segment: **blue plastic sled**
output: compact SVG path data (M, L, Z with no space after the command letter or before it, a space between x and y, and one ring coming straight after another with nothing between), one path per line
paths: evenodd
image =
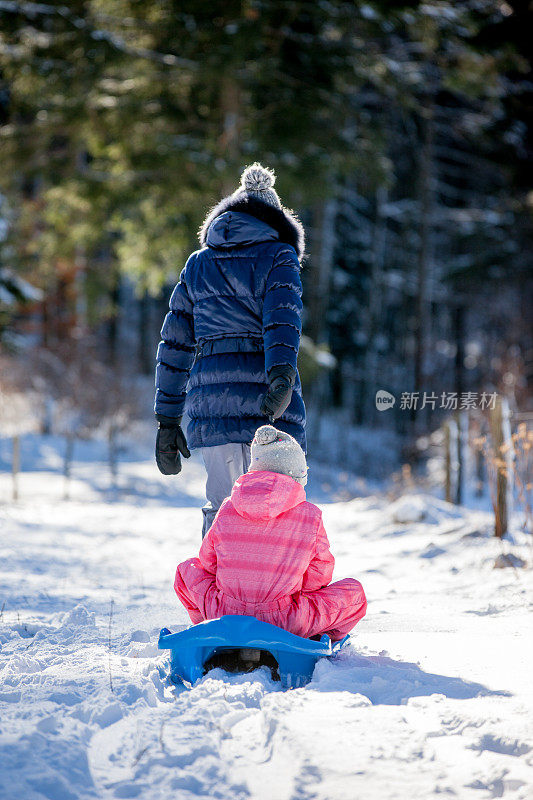
M158 645L159 649L169 649L171 653L171 680L176 683L187 681L192 684L212 668L219 666L234 672L250 671L261 665L270 666L273 678L279 678L284 688L296 688L310 681L317 661L323 657L332 657L345 643L349 636L334 644L326 634L319 641L307 639L288 632L272 624L261 621L252 616L226 615L216 619L203 622L173 634L166 627L161 630Z

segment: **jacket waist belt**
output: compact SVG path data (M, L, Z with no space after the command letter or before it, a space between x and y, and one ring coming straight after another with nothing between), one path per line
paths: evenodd
M205 340L198 343L196 357L198 359L206 356L225 353L238 353L263 352L264 348L263 336L251 335L245 336L227 336Z
M280 611L288 607L293 602L293 596L289 595L285 595L274 600L263 602L250 602L241 600L223 592L220 588L218 591L224 602L224 607L238 614L243 614L253 616L256 612Z

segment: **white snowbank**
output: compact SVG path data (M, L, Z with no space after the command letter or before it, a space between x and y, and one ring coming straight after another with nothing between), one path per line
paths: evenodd
M461 511L455 506L437 498L424 495L408 494L391 503L388 510L392 521L402 524L417 523L422 521L432 524L439 524L448 519L462 519Z

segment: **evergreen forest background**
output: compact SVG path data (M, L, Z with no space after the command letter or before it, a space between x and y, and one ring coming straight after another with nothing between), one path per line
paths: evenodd
M506 397L513 413L533 412L533 275L531 253L533 210L532 166L533 96L530 2L485 0L409 2L362 2L286 0L203 1L75 0L71 2L0 0L0 341L3 390L23 385L53 401L79 425L106 412L128 424L127 388L137 376L153 374L155 351L170 292L189 253L198 247L196 233L209 207L236 188L242 167L257 160L275 169L281 201L297 212L306 227L309 249L303 268L305 314L300 365L311 427L329 416L347 425L390 430L404 449L436 428L453 407L440 402L444 392L461 398L495 392ZM375 408L377 390L392 392L397 403L385 413ZM402 393L418 393L418 408L401 406ZM424 392L438 402L423 403Z

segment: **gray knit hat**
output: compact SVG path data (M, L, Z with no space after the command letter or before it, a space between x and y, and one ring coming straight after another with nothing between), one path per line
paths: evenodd
M275 173L271 170L263 166L258 162L255 163L245 168L241 176L241 182L239 187L234 194L239 196L243 191L249 196L264 202L279 209L282 207L280 200L274 188L275 179Z
M287 475L293 478L303 486L307 484L307 466L304 452L296 440L287 433L279 430L270 425L264 425L257 429L251 445L251 463L248 471L271 471Z

